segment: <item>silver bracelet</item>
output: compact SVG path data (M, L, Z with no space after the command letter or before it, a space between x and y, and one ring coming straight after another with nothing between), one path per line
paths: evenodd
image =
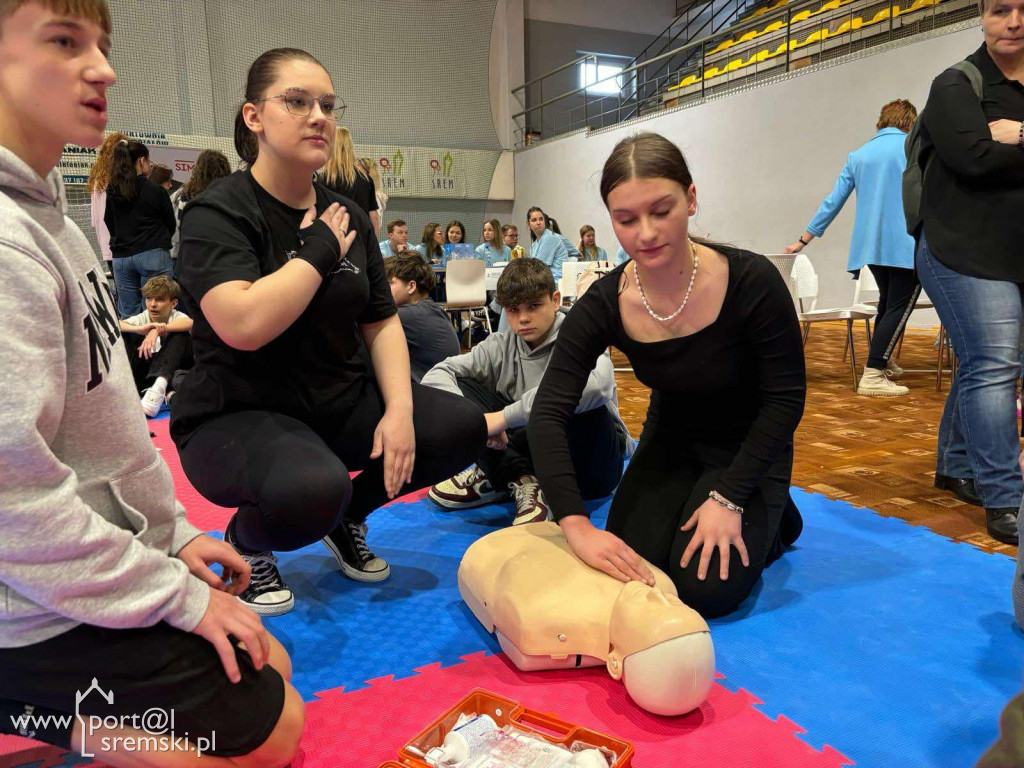
M715 490L711 490L708 497L715 501L722 506L732 511L742 515L744 513L744 509L728 500Z
M1018 140L1018 146L1024 149L1024 121L1022 121Z

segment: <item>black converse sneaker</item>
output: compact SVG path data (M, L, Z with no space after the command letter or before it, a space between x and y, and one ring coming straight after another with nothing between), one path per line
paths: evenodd
M327 536L323 538L323 542L334 556L343 574L352 579L363 582L381 582L390 576L390 566L386 561L374 555L369 549L366 542L367 525L343 519L341 524Z
M284 584L277 566L277 559L272 552L248 553L241 551L233 539L231 525L225 533L225 539L251 567L250 585L238 598L255 612L263 616L278 616L291 611L294 606L294 596L291 590Z

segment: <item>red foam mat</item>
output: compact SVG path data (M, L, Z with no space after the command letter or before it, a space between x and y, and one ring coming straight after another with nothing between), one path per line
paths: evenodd
M762 702L745 690L732 693L717 682L700 710L680 718L663 718L641 711L628 697L622 684L612 680L602 668L525 674L515 669L504 656L473 654L457 665L443 669L437 664L418 669L416 676L395 680L390 676L370 681L369 687L346 694L341 688L324 692L307 705L307 721L301 748L291 768L373 768L396 756L406 742L472 689L479 687L501 694L531 708L632 742L636 748L634 768L739 768L838 768L855 763L829 746L818 752L795 736L804 730L783 716L774 721L752 707ZM46 768L74 764L74 758L58 750L14 737L0 737L0 768Z
M762 702L743 689L734 694L716 682L706 703L697 711L681 718L663 718L643 712L629 699L622 684L611 679L602 668L522 674L503 657L474 654L458 665L443 669L438 665L421 668L415 676L394 681L391 676L368 682L371 686L349 693L337 689L325 692L307 706L307 723L301 751L292 768L372 768L396 756L406 742L472 689L480 687L515 700L528 707L632 742L637 750L632 764L637 768L680 768L691 765L703 768L838 768L855 763L830 747L819 752L795 737L803 729L783 717L773 721L752 707Z

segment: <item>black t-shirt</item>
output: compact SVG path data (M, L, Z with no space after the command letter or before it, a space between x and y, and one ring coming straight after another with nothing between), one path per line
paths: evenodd
M330 190L353 201L358 205L368 214L372 211L378 210L374 183L357 172L353 185L345 185L341 179L333 185L328 183L321 174L319 181Z
M334 201L350 206L352 227L359 232L345 259L324 280L308 306L286 331L257 351L243 351L228 346L211 327L201 309L201 299L214 287L228 281L254 282L280 268L302 247L298 232L304 212L284 205L259 186L248 171L240 171L214 184L187 206L182 217L181 246L175 274L182 286L184 303L194 320L193 337L196 366L177 391L172 407L171 434L180 448L203 423L220 414L248 410L268 410L286 414L318 427L346 420L371 371L358 325L381 321L396 313L377 242L366 214L352 208L351 202L316 184L316 208L319 215Z
M1024 122L1024 85L1003 75L983 45L966 59L976 65L983 77L983 98L979 101L966 75L954 70L946 70L933 80L928 102L920 117L936 152L929 158L922 191L921 210L924 233L933 256L952 270L972 277L1024 283L1024 259L1020 258L1024 230L1024 147L993 141L988 123L1001 119Z
M639 381L653 390L645 429L672 435L678 457L695 452L701 461L724 468L716 489L735 504L744 505L772 464L791 455L794 434L802 415L806 391L806 376L800 330L792 299L778 270L762 256L734 248L715 246L729 261L728 287L718 318L710 325L688 336L645 343L630 338L623 327L618 302L620 276L631 264L621 265L592 286L575 304L559 330L557 341L530 413L529 439L537 474L556 520L572 514L586 514L574 473L566 428L597 358L610 345L625 353Z
M107 198L104 220L110 234L111 253L114 258L128 257L154 249L170 250L176 226L176 217L167 190L141 175L136 176L136 194L131 200L125 199L115 187L109 186L107 190Z

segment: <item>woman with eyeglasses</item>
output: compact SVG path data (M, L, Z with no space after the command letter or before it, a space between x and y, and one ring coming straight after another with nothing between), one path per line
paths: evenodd
M279 574L274 551L297 549L322 539L346 577L371 583L388 578L389 565L368 550L366 520L371 512L402 493L441 481L468 465L487 440L483 414L463 398L411 383L408 351L372 226L364 210L313 181L313 172L329 161L336 120L343 108L326 70L311 54L298 49L274 49L260 56L249 69L244 102L235 118L235 147L248 167L211 186L184 210L177 274L192 315L196 363L173 400L171 428L187 478L209 501L237 508L224 537L252 566L251 582L241 599L262 616L290 611L295 600ZM353 481L349 470L363 470Z
M375 232L380 230L379 207L375 185L369 174L357 158L349 129L343 126L337 126L335 130L332 153L328 162L319 174L319 180L332 191L355 202L364 211L369 215Z

